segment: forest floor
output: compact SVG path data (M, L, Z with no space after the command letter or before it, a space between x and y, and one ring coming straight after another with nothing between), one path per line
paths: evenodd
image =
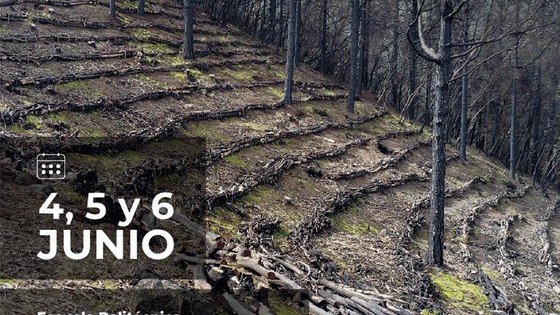
M38 227L21 213L35 213L46 197L45 190L62 189L62 202L75 212L82 212L87 198L71 184L78 174L87 173L82 161L101 160L97 173L98 183L108 187L128 183L131 168L149 168L148 159L176 144L173 137L205 137L207 154L206 191L210 206L205 217L209 228L221 241L246 245L254 256L279 260L266 266L314 293L308 298L324 311L341 307L332 300L346 292L348 298L366 299L369 293L378 304L372 308L383 314L443 312L447 314L539 314L560 313L560 196L555 192L541 193L524 178L512 183L504 166L469 147L468 163L462 164L452 147L448 151L444 269L426 268L422 260L427 249L431 149L429 128L407 121L367 92L357 101L355 114L345 113L345 89L304 65L295 71L295 103L289 107L282 104L284 57L275 47L266 46L232 26L220 26L198 11L195 27L195 51L198 57L193 61L184 61L180 54L182 27L181 9L175 2L150 2L145 17L135 15L135 1L118 2L117 19L109 17L108 1L19 1L2 0L0 6L0 130L1 136L95 138L117 143L127 137L143 137L147 147L132 151L83 152L68 156L72 177L55 185L36 182L30 170L21 169L12 174L2 173L0 196L1 242L5 247L6 235L21 242L10 246L26 246L26 235ZM118 310L127 307L128 301L116 299L111 290L133 288L137 283L118 280L49 280L13 279L3 266L0 270L0 289L56 288L77 290L104 289L97 297ZM272 314L305 313L302 301L284 290L271 291L267 302ZM22 304L0 299L0 314L27 314ZM223 297L218 303L200 302L217 313L235 310L237 304ZM261 222L269 222L271 231L255 228L250 237L264 244L246 244L247 228ZM345 306L357 313L379 314L350 301L344 300ZM171 269L174 275L184 272L176 265L153 264L151 270ZM159 188L173 189L178 179L168 175ZM26 302L47 305L52 304L39 293ZM0 155L0 166L7 168L16 161ZM250 303L234 290L233 295L250 311ZM260 274L245 264L241 274ZM33 266L10 266L32 274ZM92 308L100 305L89 298L82 301ZM320 279L334 282L340 286L334 289ZM271 288L287 287L270 280ZM206 274L215 260L204 263ZM216 289L205 298L215 300ZM178 225L168 224L165 228L174 231ZM152 142L164 144L149 148Z

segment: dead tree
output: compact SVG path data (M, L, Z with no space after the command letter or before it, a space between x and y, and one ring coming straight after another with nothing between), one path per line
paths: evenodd
M184 35L183 40L184 44L183 51L183 57L186 59L194 59L194 33L193 29L194 21L194 7L193 0L183 0L184 12Z
M294 71L296 36L296 14L297 0L289 0L289 12L288 35L288 40L287 47L285 76L284 93L284 103L288 105L292 105L292 92Z
M351 0L351 9L352 13L351 22L351 44L350 57L349 74L350 72L347 105L347 110L352 113L354 110L355 97L357 86L356 87L358 64L358 53L359 29L360 11L359 0Z

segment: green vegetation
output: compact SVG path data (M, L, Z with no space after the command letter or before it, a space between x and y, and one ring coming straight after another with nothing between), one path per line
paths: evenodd
M232 236L239 237L238 227L242 220L232 212L220 207L216 207L209 213L208 218L212 231L216 233L221 233L225 232Z
M240 66L236 66L232 69L226 69L222 70L223 73L238 81L251 81L253 80L254 70L249 66L244 66L238 65Z
M486 266L482 266L481 268L484 273L491 279L494 281L498 280L501 278L501 274L497 271L493 270Z
M234 166L241 168L245 168L249 166L249 164L238 154L233 154L225 157L224 160L228 163Z
M373 227L369 224L363 223L348 223L344 221L346 220L337 220L334 222L337 229L342 232L354 235L359 235L378 234L378 233L377 229Z
M281 315L299 315L302 314L296 311L295 311L293 307L289 305L288 306L287 300L282 298L279 294L274 291L270 291L268 299L269 305L269 306L274 312L275 313Z
M425 309L423 311L422 309L421 315L439 315L441 314L437 311L432 311Z
M33 115L29 115L25 117L25 124L35 129L40 129L42 126L42 120L38 117Z
M268 93L278 98L282 98L284 96L284 92L282 88L278 87L268 87L267 90Z
M463 281L452 275L444 272L438 272L430 275L430 279L436 288L439 294L446 303L452 308L468 311L470 313L481 311L485 314L489 314L489 300L480 287L474 284L464 281Z
M142 51L146 53L157 54L169 54L176 53L176 50L169 46L165 44L160 43L156 44L150 43L142 43L138 45L142 50Z
M250 204L262 204L265 202L272 202L276 200L277 194L276 190L269 186L258 186L250 193L244 197L245 203Z
M137 28L132 31L132 35L136 38L142 40L148 39L151 36L153 36L153 33L145 28Z
M159 80L157 78L151 77L145 74L139 74L138 76L139 80L151 86L156 87L163 89L167 89L168 87L166 83Z
M78 90L82 90L87 88L88 86L86 82L81 80L75 80L77 81L73 81L65 83L61 83L56 85L55 88L58 93L67 93L71 91Z
M244 121L242 121L235 124L241 127L257 131L263 132L267 130L271 129L271 127L265 124L258 122Z

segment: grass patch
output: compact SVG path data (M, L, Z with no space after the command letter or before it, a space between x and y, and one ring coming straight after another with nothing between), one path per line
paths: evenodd
M484 273L492 280L495 281L500 279L501 278L501 274L497 271L493 270L486 266L482 266L481 268Z
M238 154L231 154L233 155L226 156L224 159L226 162L232 165L240 168L244 168L248 167L249 164Z
M151 86L153 86L164 89L167 89L168 87L166 83L162 82L155 78L153 78L145 74L140 74L138 77L140 81L141 81Z
M238 81L252 81L253 79L253 75L255 74L253 69L249 67L245 67L238 65L240 66L236 66L232 69L225 69L224 68L223 73L234 79Z
M241 122L235 124L237 125L244 128L251 129L251 130L263 132L267 130L271 129L268 125L256 122L245 121L241 121Z
M157 54L169 54L176 53L177 51L171 47L165 44L159 43L160 44L147 43L143 43L138 46L142 49L142 51L146 53Z
M283 98L284 94L284 92L282 88L276 87L268 87L267 90L267 92L274 96L278 98Z
M82 90L87 88L88 86L86 82L81 80L76 80L78 81L74 81L65 83L56 84L55 88L57 92L62 93L67 93L71 91L78 90Z
M335 225L338 230L345 233L353 235L377 235L378 233L377 229L376 229L369 224L363 223L351 223L345 222L342 220L337 220L336 222L335 220Z
M239 237L238 227L241 222L240 218L233 213L221 207L215 207L208 215L208 222L209 220L211 230L216 233L226 233L234 237Z
M86 204L87 198L84 196L76 192L71 190L66 189L61 191L60 190L59 194L62 198L65 201L72 204Z
M42 120L38 117L33 115L29 115L25 117L25 124L35 129L40 129L42 126Z
M153 33L145 28L137 28L132 31L132 35L137 39L141 40L145 40L149 38L149 37L153 35Z
M277 293L273 291L270 291L268 299L270 309L274 311L275 314L288 315L299 315L303 313L301 313L296 311L293 307L288 304L287 299L285 299Z
M220 128L216 128L207 122L200 122L191 124L191 127L186 130L186 134L191 135L196 137L200 137L204 138L208 140L219 142L226 142L231 139L229 136L218 130Z
M467 281L463 281L452 275L444 272L439 272L430 275L431 282L433 283L442 299L452 308L463 310L471 313L475 313L481 311L485 314L489 314L490 310L488 297L484 293L480 287Z
M272 202L276 196L276 190L269 186L257 186L251 193L247 195L243 198L246 204L262 204L267 201Z
M289 242L288 241L288 237L290 233L290 231L286 225L281 223L278 230L273 233L273 237L275 246L282 251L289 250L290 246Z

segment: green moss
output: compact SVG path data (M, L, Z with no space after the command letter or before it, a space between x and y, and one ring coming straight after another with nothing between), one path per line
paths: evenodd
M0 34L4 34L8 33L8 27L7 29L4 25L0 25Z
M216 207L209 212L208 219L211 230L216 233L221 233L225 232L232 236L239 236L238 227L241 223L241 219L236 215L226 209L220 207Z
M333 96L337 95L337 93L331 90L325 89L326 88L322 88L317 90L317 92L321 95L329 96ZM358 104L358 103L359 102L355 103Z
M59 194L66 202L76 204L86 203L87 199L86 197L74 191L68 189L64 189L59 192Z
M143 43L139 45L143 52L147 53L156 54L169 54L176 53L177 51L171 47L165 44L160 43L156 44L150 43Z
M18 282L17 280L8 278L0 277L0 284L14 285L18 284Z
M25 123L31 127L36 129L40 129L42 126L42 120L38 117L33 115L29 115L25 117Z
M226 156L224 159L226 162L232 165L237 167L244 168L248 167L248 163L238 154L231 154L233 155Z
M251 81L253 80L254 70L249 67L235 66L234 69L226 69L222 71L225 74L238 81Z
M8 128L13 132L18 134L22 133L26 133L28 131L20 125L19 124L15 124L13 125L12 125Z
M185 60L181 55L177 55L170 58L168 58L168 60L172 67L173 66L179 66L186 65L186 61Z
M145 74L142 74L138 75L139 80L151 86L157 87L163 89L167 89L168 87L166 83L164 82L162 82L156 78L151 77Z
M121 14L117 14L117 17L120 23L124 25L127 25L131 23L131 20L127 17Z
M278 87L268 87L267 90L270 94L276 97L281 98L284 96L284 92L282 88Z
M81 80L76 80L78 81L73 81L65 83L57 84L55 87L57 92L62 93L67 93L71 91L79 90L83 90L87 88L88 86L86 82Z
M289 250L290 246L289 242L288 241L288 236L290 235L290 231L286 225L281 223L278 230L273 233L273 237L275 246L282 251Z
M219 142L226 142L230 140L230 136L223 133L217 128L211 124L207 122L198 122L192 124L185 132L186 135L192 135L190 136L200 137Z
M236 125L237 125L244 128L253 130L263 132L267 130L271 129L271 127L265 124L260 123L256 122L246 121L241 121L236 123Z
M256 188L242 199L248 204L261 204L267 201L269 202L273 201L276 196L276 190L269 186L259 186Z
M137 39L143 40L148 39L151 35L152 37L153 33L145 28L137 28L132 31L132 35Z
M425 309L423 311L422 309L421 315L440 315L439 311L432 311Z
M196 68L190 68L187 70L189 70L191 75L194 80L197 80L201 79L204 74L203 72Z
M186 80L186 74L182 72L178 71L174 71L169 73L172 77L182 82Z
M482 266L481 268L484 273L491 279L494 281L498 280L501 278L501 274L497 271L493 270L486 266Z
M298 312L297 312L293 307L288 304L288 300L283 298L279 294L274 291L270 291L268 298L268 305L272 311L276 314L281 315L298 315L303 314Z
M485 314L489 314L489 301L487 296L483 293L482 289L478 286L469 282L463 281L452 275L444 272L438 272L430 275L430 278L443 300L452 308L467 311L470 313L481 311Z
M336 228L340 231L343 232L354 235L359 235L378 234L378 233L377 229L376 229L370 225L365 223L348 223L341 220L336 220L335 223Z

